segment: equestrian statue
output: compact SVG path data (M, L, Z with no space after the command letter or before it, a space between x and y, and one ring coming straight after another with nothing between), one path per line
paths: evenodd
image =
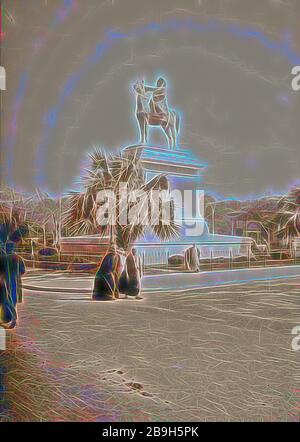
M160 77L157 81L155 86L151 86L145 85L144 80L139 80L134 84L133 88L136 94L136 117L138 122L140 134L140 140L141 144L147 144L148 140L148 128L152 126L158 126L162 128L167 138L169 148L174 149L177 144L177 139L179 132L179 127L180 119L177 111L168 108L166 89L167 84L165 79Z

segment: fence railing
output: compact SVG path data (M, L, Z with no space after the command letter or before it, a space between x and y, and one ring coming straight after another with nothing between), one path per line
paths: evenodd
M212 249L208 257L200 258L200 268L204 271L223 270L227 269L230 270L246 268L285 266L300 265L300 256L295 252L290 252L286 250L274 250L269 253L265 252L256 255L252 254L250 250L248 254L243 256L238 256L230 248L228 257L215 257ZM92 253L84 253L79 256L65 253L51 257L43 257L36 254L24 253L20 253L28 268L38 269L68 271L95 272L103 256ZM144 268L148 273L155 269L155 272L164 271L184 271L183 260L183 254L181 262L174 264L169 264L170 252L165 250L154 250L141 253Z

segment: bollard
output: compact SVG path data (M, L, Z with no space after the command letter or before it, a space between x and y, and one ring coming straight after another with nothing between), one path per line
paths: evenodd
M6 349L6 332L4 328L0 326L0 351L5 351Z
M0 66L0 89L1 91L5 91L6 89L6 71L4 67L2 66Z

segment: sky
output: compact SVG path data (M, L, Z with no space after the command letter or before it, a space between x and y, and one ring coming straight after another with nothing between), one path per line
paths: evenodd
M79 176L83 174L87 155L96 145L113 152L138 142L138 127L134 116L135 106L132 84L143 77L147 83L153 84L160 75L166 77L169 107L180 111L182 125L177 148L191 149L207 165L202 183L204 190L223 198L248 198L285 192L299 181L300 147L300 92L292 91L292 67L300 62L300 2L296 0L89 0L2 0L3 12L2 61L7 73L7 90L1 93L2 105L1 124L1 176L4 183L29 192L38 187L58 196L73 188ZM165 145L165 139L158 129L150 130L150 144Z

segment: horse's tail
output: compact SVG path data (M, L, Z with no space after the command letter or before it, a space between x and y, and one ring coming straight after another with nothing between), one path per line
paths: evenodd
M175 111L174 114L175 112L175 119L176 129L176 133L179 134L180 128L180 117L178 113L178 112Z

